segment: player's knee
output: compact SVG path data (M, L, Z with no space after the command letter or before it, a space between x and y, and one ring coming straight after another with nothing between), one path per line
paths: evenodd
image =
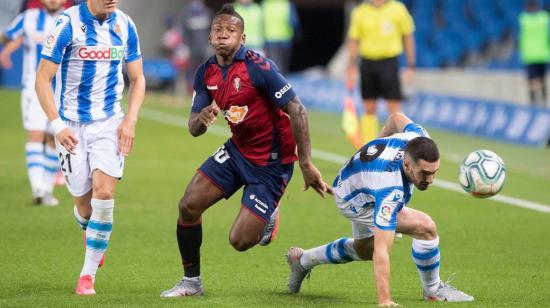
M109 187L105 185L101 186L95 186L94 184L93 191L93 198L97 199L106 200L114 199L114 187Z
M229 240L234 249L241 252L245 251L253 247L257 242L252 242L249 240L239 237L231 235Z
M423 226L423 235L424 239L429 240L433 240L437 238L437 228L436 224L430 216L426 216L422 224Z
M179 208L180 218L185 222L193 222L197 221L200 217L202 213L200 212L199 207L195 202L190 202L189 198L184 197L180 200L179 204Z

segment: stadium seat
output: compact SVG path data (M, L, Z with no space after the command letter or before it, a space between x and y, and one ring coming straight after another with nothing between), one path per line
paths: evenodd
M177 79L178 74L176 69L170 61L165 59L148 59L143 62L144 77L145 76L147 82L147 86L150 88L160 89L168 87L173 85Z
M505 39L517 35L518 29L517 18L523 7L523 1L518 0L402 0L411 12L416 24L415 36L417 43L417 65L421 67L462 66L462 61L468 54L484 54L487 46L498 45ZM492 68L519 68L519 58L516 52L507 59L489 59L487 67ZM541 0L543 5L550 7L550 0Z

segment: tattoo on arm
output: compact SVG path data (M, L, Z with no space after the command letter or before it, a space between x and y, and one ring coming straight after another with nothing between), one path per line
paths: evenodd
M300 165L307 164L311 162L311 146L309 133L307 111L297 96L296 96L284 106L283 105L283 110L290 116L292 129L294 137L296 141L298 149L298 154Z

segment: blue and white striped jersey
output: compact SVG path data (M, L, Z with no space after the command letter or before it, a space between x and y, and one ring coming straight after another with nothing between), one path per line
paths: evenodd
M404 152L407 142L419 136L429 137L428 133L418 124L410 123L405 128L403 133L395 134L389 137L374 140L365 145L352 157L346 163L340 170L333 184L334 192L337 197L349 203L352 210L368 207L374 207L374 225L384 230L395 230L397 225L397 214L410 200L413 190L413 184L408 182L404 172L403 165Z
M30 9L20 13L6 30L5 34L8 39L13 40L17 39L23 36L24 38L23 44L24 48L23 57L23 69L22 80L23 88L28 89L34 89L37 68L39 63L45 37L49 33L55 19L60 11L54 14L50 14L44 9Z
M88 122L94 120L98 120L122 113L120 103L124 86L124 81L122 73L122 60L127 63L140 59L141 55L138 36L135 25L128 15L119 10L103 21L99 21L96 17L91 14L85 2L70 8L59 15L55 22L53 29L48 36L41 57L61 65L56 75L55 100L59 108L60 117L65 120L80 122Z

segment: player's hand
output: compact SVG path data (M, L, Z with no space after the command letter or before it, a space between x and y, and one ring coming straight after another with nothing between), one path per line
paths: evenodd
M220 110L218 106L214 104L212 104L202 109L202 110L199 114L199 121L204 125L208 127L209 126L215 123L217 115L219 114Z
M401 305L390 300L391 301L380 303L379 302L378 307L401 307Z
M410 85L413 83L414 79L415 72L414 68L408 67L403 71L403 80L405 84Z
M12 65L11 56L5 53L0 53L0 65L5 69L11 69L12 67Z
M79 141L71 130L70 128L66 128L59 132L56 136L56 138L61 145L71 154L75 155L76 153L76 145L77 145Z
M325 182L322 178L320 171L311 163L305 163L307 164L300 165L304 179L305 186L303 191L306 191L311 186L321 197L325 198L325 192L332 195L333 193L332 187Z
M117 131L119 148L119 153L124 156L128 156L131 152L133 148L135 135L135 127L136 121L128 118L125 118L119 126Z

